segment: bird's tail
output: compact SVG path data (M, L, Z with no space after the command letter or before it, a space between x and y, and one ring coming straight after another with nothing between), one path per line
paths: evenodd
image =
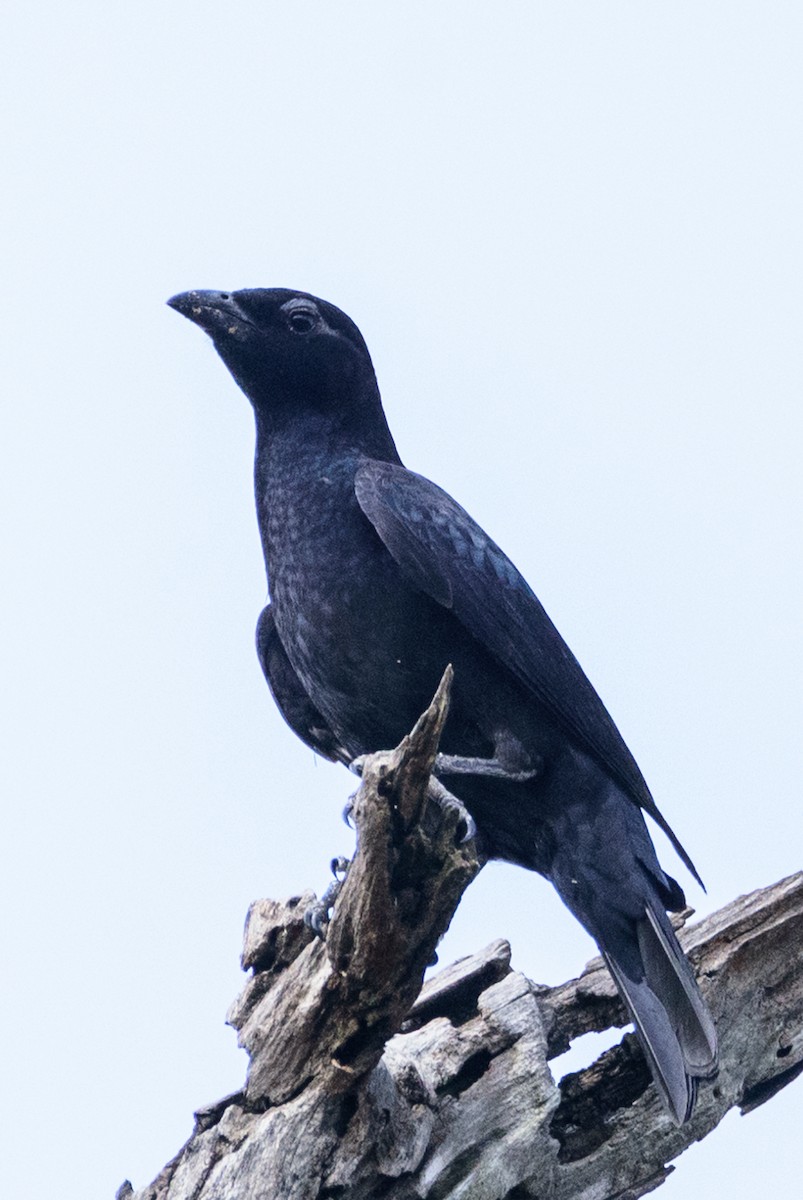
M633 1020L653 1077L668 1111L679 1125L688 1120L693 1109L699 1080L712 1077L717 1071L717 1041L714 1023L666 913L686 906L681 886L661 868L640 810L608 780L602 780L591 799L579 791L554 817L553 854L549 874L561 897L596 941Z
M712 1077L717 1072L717 1040L713 1020L701 995L695 977L664 911L647 904L643 917L635 922L635 943L623 954L617 952L615 938L609 946L600 938L600 948L623 999L632 1017L654 1079L666 1106L678 1125L689 1119L695 1102L698 1079Z

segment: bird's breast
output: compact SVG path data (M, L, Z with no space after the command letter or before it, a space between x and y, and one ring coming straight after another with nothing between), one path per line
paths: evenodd
M357 503L352 487L344 487L336 475L321 474L279 489L276 503L266 496L262 526L270 591L278 634L302 685L349 750L356 754L395 745L409 729L430 699L449 654L438 627L442 621L434 603L407 587L383 543ZM421 661L431 661L431 670L422 672Z

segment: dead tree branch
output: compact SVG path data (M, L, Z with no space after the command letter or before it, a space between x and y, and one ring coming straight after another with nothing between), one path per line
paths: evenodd
M660 1105L638 1045L631 1034L583 1071L554 1082L548 1063L582 1033L626 1024L626 1015L601 960L592 960L580 977L555 988L540 987L510 969L510 948L503 940L445 970L421 988L422 976L466 886L481 867L472 844L458 841L458 818L427 799L429 775L448 707L449 680L445 678L429 710L397 750L370 758L353 809L359 844L323 942L302 921L312 893L285 902L259 901L248 912L242 966L252 974L228 1016L251 1060L244 1090L198 1112L192 1138L153 1183L136 1193L124 1183L119 1200L590 1200L635 1200L660 1185L685 1147L707 1135L733 1105L748 1113L803 1072L803 872L738 900L680 934L719 1027L721 1074L703 1089L692 1122L676 1129Z

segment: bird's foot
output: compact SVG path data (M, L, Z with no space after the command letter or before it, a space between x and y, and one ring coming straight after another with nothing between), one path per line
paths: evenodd
M465 830L460 838L461 844L474 838L478 832L473 818L463 803L453 794L433 775L430 780L428 788L428 796L444 810L448 812L456 812Z
M531 778L537 772L512 773L496 760L490 759L469 758L437 754L433 770L454 774L472 774L489 775L517 780ZM433 772L428 789L428 795L444 810L456 811L465 831L460 839L461 843L473 839L477 834L476 824L464 804L439 781ZM355 774L361 777L368 755L361 755L350 762L349 769ZM344 810L344 818L349 824L353 807L353 797Z
M483 758L438 754L435 760L434 768L437 773L449 775L470 775L504 779L513 782L523 782L535 778L539 772L539 765L528 765L527 769L516 770L504 765L498 758Z
M307 908L304 914L304 923L317 936L324 939L333 908L344 883L350 864L349 859L339 856L331 860L331 869L334 877L324 892L321 898L313 901Z

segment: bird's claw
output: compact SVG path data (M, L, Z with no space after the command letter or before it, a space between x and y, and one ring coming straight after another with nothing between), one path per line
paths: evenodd
M341 855L331 860L331 869L334 877L327 887L320 899L315 899L306 909L304 915L304 924L317 936L324 940L332 911L344 883L350 864L349 860Z
M456 812L459 822L464 826L464 831L459 839L459 843L463 844L475 838L477 833L476 823L465 805L452 793L433 775L430 780L428 791L429 797L445 812Z

